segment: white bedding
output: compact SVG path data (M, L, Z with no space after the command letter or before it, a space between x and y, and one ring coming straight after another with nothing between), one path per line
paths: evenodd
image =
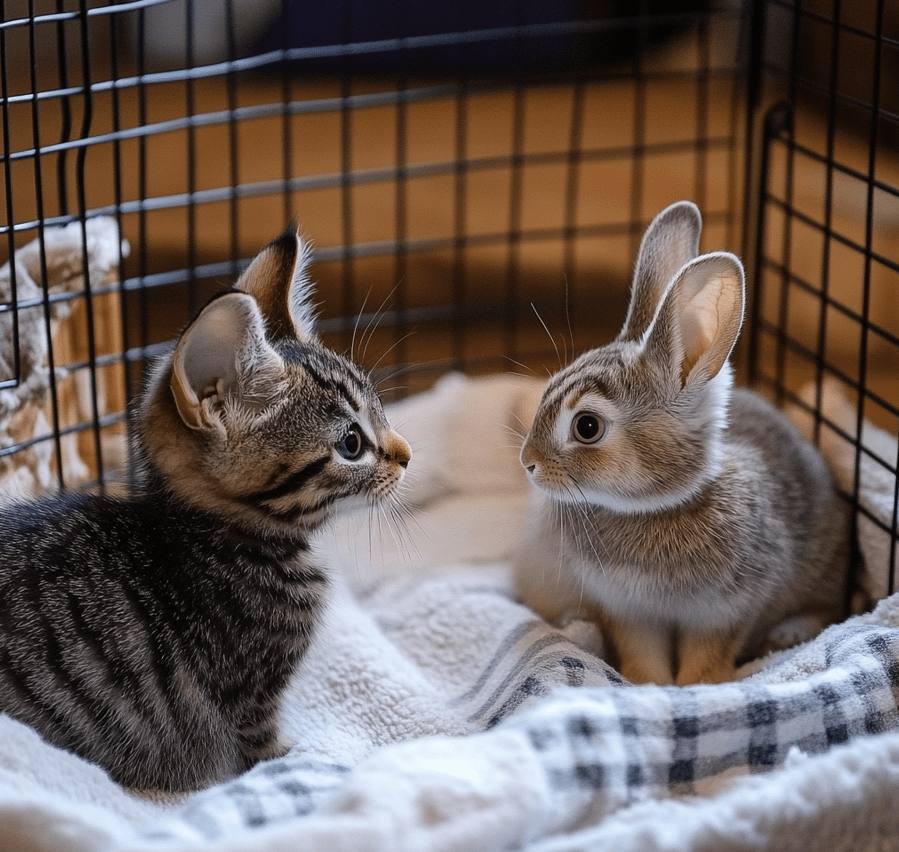
M408 495L413 515L401 529L360 518L338 523L318 546L333 567L336 587L326 623L287 697L283 726L297 744L290 754L215 788L172 800L122 791L94 766L45 744L28 728L0 715L0 849L31 850L411 850L673 850L677 849L876 850L899 844L899 760L899 598L891 598L791 652L749 666L737 683L686 688L625 685L601 660L602 643L593 626L577 621L561 631L543 623L509 596L508 564L528 495L513 433L535 407L541 383L512 377L469 379L450 375L429 392L394 406L389 418L414 446ZM872 587L882 582L885 538L861 527ZM839 477L853 471L848 441L830 429L823 444ZM892 513L891 486L880 477L862 497L873 512ZM828 411L853 434L842 399L827 393ZM866 440L896 457L895 440L870 428Z

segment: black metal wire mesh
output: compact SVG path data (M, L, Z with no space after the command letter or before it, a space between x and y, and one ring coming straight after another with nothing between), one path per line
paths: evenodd
M743 353L747 379L785 404L799 405L812 415L818 439L840 438L855 451L850 491L857 517L896 542L897 495L886 517L859 498L858 484L872 466L894 484L898 462L862 439L862 421L899 433L897 256L894 237L899 215L895 77L899 51L897 15L886 2L639 2L454 4L339 2L314 11L296 2L7 0L0 11L0 183L3 189L0 261L35 244L32 265L10 264L0 276L0 479L26 491L114 480L123 463L126 405L139 388L145 366L211 293L227 285L260 247L295 218L314 242L323 336L388 378L387 393L418 391L450 368L475 372L552 370L572 352L610 340L623 318L632 263L645 225L662 207L679 198L693 198L705 214L704 248L742 251L749 267L753 307ZM117 250L110 271L87 281L61 275L53 248L61 226L75 227L76 267L90 261L87 221L110 216L131 250ZM851 423L826 414L825 397L834 386L850 400ZM895 588L895 555L891 546L888 588ZM35 386L35 358L50 369ZM31 408L13 415L27 391Z
M52 287L45 268L35 274L42 292L22 301L14 265L4 309L11 318L9 371L0 378L12 395L24 384L16 332L25 309L41 311L51 370L44 427L28 437L6 436L6 460L25 448L55 444L46 461L60 485L115 476L126 404L138 389L146 362L212 292L225 286L259 248L295 217L315 243L323 333L329 343L347 349L358 327L356 355L406 392L423 387L449 368L483 371L555 368L557 346L568 351L606 341L623 317L631 266L642 230L657 210L678 198L691 197L704 208L709 247L733 246L737 236L742 114L739 7L692 2L669 4L464 3L438 13L424 4L332 3L312 21L307 4L139 0L125 3L8 0L0 14L0 105L5 255L37 239L42 258L51 229L90 217L111 216L130 245L110 277L70 291ZM65 353L53 337L58 303L70 304L79 345ZM59 436L74 435L84 469L75 470ZM60 399L63 365L76 387L74 404ZM268 8L268 18L246 28L249 7Z
M756 278L750 379L786 403L799 406L814 416L817 439L851 448L843 480L859 524L875 528L884 540L883 557L890 565L878 593L896 589L897 463L894 437L899 433L899 400L896 365L899 361L899 271L896 235L899 222L899 160L896 155L899 103L893 81L899 68L899 14L889 3L771 3L757 9L761 50L754 78L758 99L758 205L752 224ZM877 489L876 501L858 492L862 477ZM863 431L864 421L884 430L883 439L872 429ZM846 407L833 406L832 399L845 397Z

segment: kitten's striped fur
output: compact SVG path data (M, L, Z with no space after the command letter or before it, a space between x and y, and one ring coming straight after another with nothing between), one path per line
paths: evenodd
M411 456L407 442L389 428L371 380L357 365L320 345L312 329L305 247L294 230L290 229L260 252L232 290L209 303L154 369L136 414L135 469L127 498L69 493L6 508L0 515L0 709L35 727L47 739L104 766L121 785L184 791L220 781L286 749L277 732L280 697L305 653L323 607L328 580L311 552L310 535L337 511L353 503L369 504L393 496Z

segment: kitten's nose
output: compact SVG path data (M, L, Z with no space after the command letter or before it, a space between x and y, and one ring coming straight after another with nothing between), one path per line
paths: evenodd
M390 457L405 469L412 457L412 453L411 448L406 440L402 436L392 430L386 443L386 448Z

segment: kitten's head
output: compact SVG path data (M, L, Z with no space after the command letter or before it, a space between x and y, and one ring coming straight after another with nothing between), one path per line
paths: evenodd
M662 511L685 502L716 476L720 468L722 441L732 383L732 369L727 361L742 324L744 300L743 269L737 257L722 252L696 257L701 223L696 206L685 202L668 207L651 224L640 247L627 322L615 342L588 352L551 378L520 455L533 483L560 502L588 503L623 512Z
M292 227L262 250L239 279L234 289L211 300L181 335L173 351L155 369L142 410L142 436L148 458L176 494L191 505L258 533L279 536L316 527L336 511L354 505L368 505L395 493L412 454L406 441L390 428L371 379L356 363L324 347L314 333L307 268L310 253Z

